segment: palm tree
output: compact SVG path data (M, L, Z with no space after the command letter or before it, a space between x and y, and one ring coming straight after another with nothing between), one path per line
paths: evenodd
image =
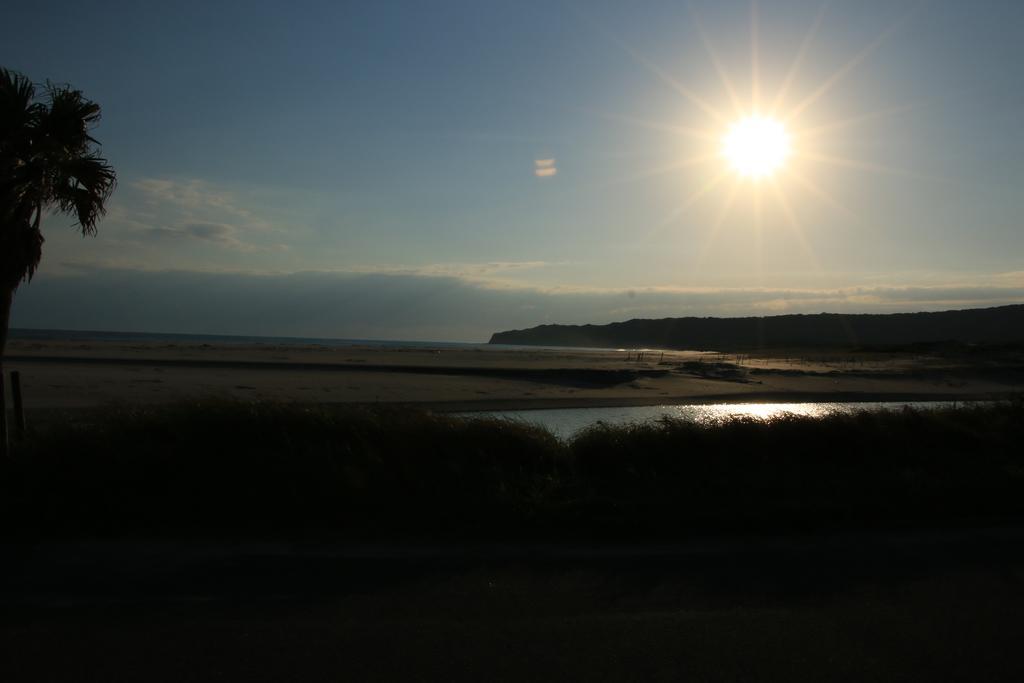
M100 120L100 107L69 86L46 83L42 97L37 99L36 86L22 75L0 67L0 381L3 376L2 360L7 338L10 311L15 291L21 283L30 280L41 259L43 239L40 226L44 213L57 213L75 216L82 235L93 235L116 183L115 171L99 153L99 144L88 132ZM0 451L6 451L6 440L0 440ZM0 412L0 420L5 420L5 413Z

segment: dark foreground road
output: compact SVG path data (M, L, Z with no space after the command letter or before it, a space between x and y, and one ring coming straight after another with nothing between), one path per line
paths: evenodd
M507 681L1023 681L1024 669L1024 529L991 529L834 537L704 541L663 547L337 548L250 546L227 549L193 544L88 544L3 548L0 575L0 681L370 681L374 680Z

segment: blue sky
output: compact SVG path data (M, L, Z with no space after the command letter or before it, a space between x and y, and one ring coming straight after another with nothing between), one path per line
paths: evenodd
M334 2L330 3L21 3L0 24L0 64L32 77L72 83L104 107L97 135L121 179L97 238L82 239L62 217L47 220L44 264L35 281L18 290L14 326L440 339L486 339L491 331L550 322L605 322L633 317L791 312L929 310L1024 301L1023 137L1024 79L1019 53L1024 40L1024 5L1002 0L679 2ZM737 179L716 151L728 124L755 105L765 111L793 72L776 114L787 119L796 152L776 179L769 183Z

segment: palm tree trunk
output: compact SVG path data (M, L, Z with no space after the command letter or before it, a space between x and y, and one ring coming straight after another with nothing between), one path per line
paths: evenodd
M0 287L0 457L6 457L9 453L9 440L5 394L5 380L3 359L7 340L10 314L14 293L14 288Z

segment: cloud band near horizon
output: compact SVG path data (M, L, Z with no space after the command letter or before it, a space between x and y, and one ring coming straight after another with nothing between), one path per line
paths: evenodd
M992 306L1024 302L1024 274L1005 274L984 285L862 286L835 289L689 288L626 289L620 290L546 289L493 284L456 275L383 272L348 272L314 271L283 274L183 271L152 271L96 267L64 269L61 275L43 274L18 290L10 324L17 328L95 330L211 334L446 341L485 341L495 332L547 324L601 324L629 319L698 316L732 316L833 312L864 313L911 312Z

